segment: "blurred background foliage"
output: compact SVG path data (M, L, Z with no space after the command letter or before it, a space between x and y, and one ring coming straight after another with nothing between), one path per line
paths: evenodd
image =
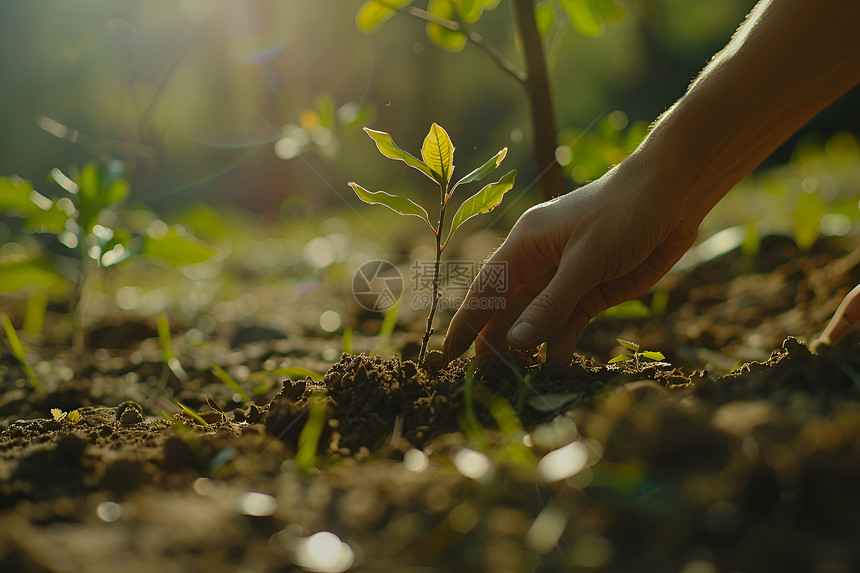
M392 181L397 175L374 161L357 128L366 125L391 132L401 141L418 141L433 120L445 126L460 145L458 161L473 164L484 149L510 146L510 160L530 182L527 146L531 136L521 89L472 44L455 54L436 47L425 33L425 22L399 13L372 35L356 29L360 0L281 1L204 0L146 3L113 1L71 3L49 0L38 3L6 3L0 10L0 69L5 87L0 94L4 128L0 137L0 175L17 175L41 185L52 168L66 169L93 159L124 160L134 202L143 201L160 210L194 200L223 203L275 215L285 200L301 197L315 207L340 207L353 200L345 183L349 179ZM690 80L725 42L753 4L753 0L657 0L620 2L617 22L570 25L556 14L555 23L539 15L558 10L559 3L538 2L539 25L544 30L560 132L559 159L567 168L571 187L593 178L622 157L643 134L645 126L682 94ZM475 27L511 61L520 64L508 2L485 12ZM824 116L808 129L831 132L839 126L856 130L860 123L857 106L845 106ZM599 6L608 3L567 1L559 5Z
M55 205L65 191L50 173L75 173L95 159L104 166L120 160L128 187L123 209L153 211L145 219L187 224L188 229L218 245L220 224L237 211L272 223L325 222L331 215L355 213L359 203L345 182L360 179L373 188L406 195L423 193L420 183L391 162L380 161L360 128L367 125L391 133L398 142L420 142L432 121L443 125L459 145L454 161L460 165L479 164L488 151L508 146L507 165L520 171L517 188L491 223L502 235L522 211L538 200L529 149L532 136L524 91L480 50L406 13L397 13L370 34L359 29L363 0L268 1L210 0L68 2L46 0L36 3L10 2L0 6L0 115L0 174L17 186L24 180ZM537 24L543 36L559 127L556 155L571 189L599 176L633 149L652 121L678 98L711 56L723 46L755 2L751 0L541 0L536 3ZM745 182L705 224L706 236L735 225L734 241L752 245L766 232L794 232L805 248L821 233L844 235L856 228L858 189L827 173L857 169L860 116L856 89L810 123L770 158L758 175ZM419 0L412 5L441 13L455 6L482 4L480 19L468 24L516 65L522 65L509 1ZM0 243L22 242L23 219L0 212ZM376 228L358 229L360 222L351 228L391 247ZM0 252L0 259L21 258L20 244Z
M16 175L42 185L51 169L81 165L93 158L125 160L133 201L144 201L160 210L196 200L228 204L275 215L284 201L298 196L321 208L353 200L345 183L349 178L367 180L381 170L356 129L366 124L394 133L400 141L418 141L433 120L445 126L460 145L458 161L473 164L482 150L508 144L515 167L527 174L529 133L523 92L473 45L453 54L431 44L422 21L400 13L373 35L357 30L356 19L361 0L284 1L184 0L151 3L46 1L38 3L5 3L0 10L0 70L5 88L0 93L4 129L0 135L0 175ZM593 30L597 37L586 37L565 23L546 39L562 140L574 152L568 163L577 184L600 174L602 166L591 151L613 126L643 128L682 93L688 82L725 41L752 5L752 0L622 2L623 18ZM505 2L485 13L475 27L513 62L518 63L510 7ZM613 163L630 147L622 144L605 157ZM391 178L375 175L380 185L396 176Z

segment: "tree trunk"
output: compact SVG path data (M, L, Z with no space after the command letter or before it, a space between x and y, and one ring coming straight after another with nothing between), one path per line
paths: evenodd
M555 159L557 128L550 86L541 38L535 21L533 0L512 0L516 25L522 43L525 59L526 80L524 84L529 104L533 142L532 148L535 167L537 174L540 199L547 200L567 192L561 167Z

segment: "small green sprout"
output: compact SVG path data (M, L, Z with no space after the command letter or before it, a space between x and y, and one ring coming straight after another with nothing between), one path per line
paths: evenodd
M428 341L433 332L432 323L441 293L439 289L439 271L442 253L456 230L467 220L479 214L489 212L501 203L505 193L513 187L516 171L512 170L496 182L488 184L475 194L463 201L455 213L449 231L444 233L445 216L449 200L460 185L481 180L499 165L507 153L507 147L501 150L488 161L452 185L451 178L454 169L453 158L454 147L446 131L434 122L423 142L420 159L398 147L388 133L365 128L365 132L373 139L381 153L388 158L402 161L425 175L439 186L439 215L437 225L433 225L426 210L410 199L390 194L384 191L371 192L353 182L348 183L361 200L369 204L380 204L402 215L415 216L425 221L436 239L436 256L434 270L432 303L418 359L419 364L423 363Z
M640 369L640 358L645 358L654 361L661 361L665 359L664 355L657 351L642 351L639 344L621 339L616 339L616 341L632 353L632 355L622 354L614 357L608 361L608 364L623 362L633 360L635 361L635 369Z
M52 408L51 413L54 420L59 421L67 421L73 425L79 423L81 419L81 415L79 410L73 410L69 412L66 412L61 409L57 408Z

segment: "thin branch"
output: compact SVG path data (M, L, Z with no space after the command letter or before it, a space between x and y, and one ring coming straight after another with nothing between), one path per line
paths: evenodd
M525 83L527 79L527 73L508 60L500 51L477 32L465 30L463 25L455 21L440 17L426 10L413 6L407 6L402 8L398 8L397 11L414 17L423 21L441 26L449 30L463 33L469 41L484 52L504 71L521 83Z

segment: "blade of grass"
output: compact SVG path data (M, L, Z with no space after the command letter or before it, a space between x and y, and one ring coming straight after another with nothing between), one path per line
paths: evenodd
M169 365L170 359L174 357L172 341L172 337L170 329L169 320L166 312L160 312L157 318L157 331L159 340L162 350L162 360L165 365Z
M353 350L353 330L349 327L345 327L343 330L343 352L347 354L352 354Z
M308 418L299 436L296 457L296 461L301 471L307 473L314 469L316 465L319 442L325 422L326 396L320 393L316 393L312 396L308 410Z
M268 376L272 376L286 378L293 380L297 380L309 377L315 381L322 381L325 375L306 368L298 367L285 367L269 371L259 371L251 374L249 377L254 379L261 378Z
M401 301L397 301L384 315L381 325L377 341L370 350L371 353L379 354L383 351L390 348L393 332L396 326L398 313Z
M212 372L226 385L235 393L238 394L244 403L250 402L251 398L231 376L221 367L217 365L213 365Z
M204 426L208 426L208 424L199 414L188 407L178 400L176 400L176 404L180 406L183 410L202 425Z
M22 369L29 380L34 390L38 392L42 391L41 386L35 373L26 358L24 346L17 334L7 314L4 312L2 313L4 324L4 328L12 350L12 352L21 365Z

